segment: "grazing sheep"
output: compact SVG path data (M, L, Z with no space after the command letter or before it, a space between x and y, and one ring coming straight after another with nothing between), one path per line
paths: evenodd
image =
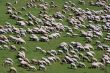
M85 68L89 65L85 63L91 63L91 68L100 68L104 69L106 64L110 64L110 46L105 44L109 44L110 38L110 32L109 34L110 28L110 3L108 6L108 0L104 0L90 1L88 0L92 6L102 6L101 10L92 10L89 8L84 9L81 7L77 8L79 7L74 3L73 2L75 1L68 1L64 2L63 7L64 8L58 6L54 1L48 2L43 1L45 0L31 0L27 2L26 1L26 6L24 6L20 9L23 11L16 10L19 9L15 7L15 4L18 4L19 0L15 0L14 5L12 3L8 2L6 4L6 14L12 19L16 21L16 25L20 26L18 27L17 27L6 21L4 25L0 25L0 49L8 49L13 50L17 53L16 57L20 66L27 69L31 71L36 71L38 67L34 66L37 65L41 71L46 71L46 66L49 66L57 62L68 64L74 69L81 68ZM35 44L40 45L42 46L40 47L35 47L36 53L40 53L46 56L39 59L31 59L31 60L25 55L33 51L33 49L28 49L29 46L29 48L33 48L32 46L35 46ZM9 65L10 69L9 73L17 73L17 71L15 67L11 67L14 63L13 59L9 58L6 58L3 63L4 68L5 67ZM94 52L96 47L100 50L104 52L103 56L101 57L101 61L99 60L94 56L98 55ZM35 10L36 8L40 9L40 11L38 15L38 17L32 13L25 10L29 9L30 12L30 10L34 8ZM77 2L83 6L86 4L86 0L80 0ZM52 46L55 48L56 44L57 44L60 43L56 50L52 49ZM51 14L50 10L55 10L56 12L52 14ZM40 48L42 47L49 48L51 48L51 50ZM23 13L27 13L25 14L26 19L22 16ZM66 35L68 37L62 37ZM54 44L50 43L52 42L56 43ZM11 45L14 43L16 45ZM64 25L66 24L65 23L70 25ZM93 45L94 43L95 41L95 45ZM71 41L73 42L68 42ZM45 46L48 45L47 47Z
M77 67L75 63L71 63L71 68L77 69Z
M10 67L9 73L17 73L17 69L14 67Z
M20 51L27 51L27 49L25 47L21 46L20 49Z
M46 69L45 65L39 65L39 70L41 70L45 71Z
M91 67L94 68L100 68L104 69L105 67L105 65L103 63L99 62L93 62Z
M30 40L35 41L39 41L39 38L34 34L33 33L30 37Z
M79 67L83 68L84 67L85 69L86 65L86 64L82 62L79 62Z
M31 64L37 65L38 63L39 62L35 59L32 59L31 62Z
M48 42L49 40L49 38L44 36L41 36L40 39L40 41L44 42Z
M12 50L17 51L17 49L15 45L11 45L10 48Z
M5 60L3 64L3 66L12 66L13 64L14 63L8 60Z
M29 71L30 70L34 71L37 70L35 66L28 64Z

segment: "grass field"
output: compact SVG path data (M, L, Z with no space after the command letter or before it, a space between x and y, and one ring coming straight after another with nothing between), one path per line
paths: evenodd
M7 72L9 69L9 67L3 67L2 64L5 58L9 57L13 59L15 63L14 64L14 68L15 66L18 72L16 73L110 73L110 65L107 66L105 70L96 69L82 68L78 68L77 70L71 69L69 69L70 65L66 64L61 65L61 64L57 62L51 65L52 66L47 66L47 68L46 72L41 71L37 71L33 72L34 71L28 71L25 69L18 66L19 64L16 58L17 52L8 50L0 50L0 73L7 73ZM66 32L62 33L62 37L57 39L54 39L48 42L34 42L27 40L29 39L29 35L28 34L26 38L23 39L25 39L27 44L26 45L22 45L28 49L26 53L26 55L30 60L34 58L37 59L41 59L41 57L45 56L44 54L37 52L36 51L35 47L38 46L39 46L46 50L55 49L57 49L58 46L61 42L66 41L64 42L79 41L77 42L85 43L85 39L82 37L64 37L65 33ZM6 2L10 2L13 3L16 1L14 0L0 0L0 25L4 25L5 22L8 22L17 27L20 27L16 25L16 21L12 19L10 19L8 15L6 13ZM103 8L100 7L90 6L89 7L88 2L92 0L84 0L86 1L86 5L80 5L78 4L78 0L70 0L72 1L79 7L83 8L84 9L89 8L93 10L99 10ZM22 11L23 13L24 14L20 15L26 18L25 15L26 13L30 12L34 15L38 16L39 10L41 9L37 8L32 8L28 9L26 11ZM28 0L18 0L18 4L14 5L19 12L24 5L25 7L26 2L30 1ZM68 1L66 0L53 0L56 3L62 7L65 1ZM99 51L95 50L96 54L95 56L98 58L102 57L103 51ZM61 8L57 8L59 9L52 9L48 10L49 14L52 14L56 12L57 11L61 10ZM96 39L94 39L94 40L91 44L95 46L93 47L97 47L94 45ZM64 20L64 25L68 25L69 24L65 21ZM46 0L44 1L50 2L51 0ZM106 44L110 44L110 42L105 42ZM20 46L15 44L17 47L18 49ZM78 33L78 31L74 31L77 33ZM104 39L100 39L98 40L102 40ZM84 24L87 25L87 23ZM29 26L30 28L32 27L30 26ZM105 33L107 32L102 32ZM5 34L8 35L10 34ZM10 43L13 44L15 43ZM89 67L89 64L88 65Z

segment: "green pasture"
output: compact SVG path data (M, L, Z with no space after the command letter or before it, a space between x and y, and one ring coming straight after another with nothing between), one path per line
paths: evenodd
M58 62L54 63L50 66L47 66L47 70L45 72L41 71L28 71L25 69L18 66L19 64L17 59L16 58L17 53L16 51L4 50L0 50L0 73L7 73L7 72L9 69L9 67L3 67L2 64L5 58L9 57L13 59L14 61L14 66L17 70L18 72L16 73L110 73L110 65L107 66L105 70L97 69L91 69L89 68L90 64L87 63L87 68L78 68L77 70L71 69L69 69L70 65L66 64L63 64L63 65ZM81 42L83 44L85 43L86 39L82 37L79 36L75 37L67 37L65 36L65 32L62 32L62 37L55 39L52 40L48 42L35 42L29 41L29 33L26 38L23 39L25 39L27 44L25 45L17 45L15 44L19 50L19 47L22 46L26 47L28 50L26 52L26 57L30 59L28 60L35 59L41 59L41 57L45 57L45 55L41 53L36 51L35 47L38 46L42 47L43 49L48 50L54 49L58 50L58 48L57 48L61 42L66 42L68 43L74 41ZM25 8L26 2L31 1L29 0L18 0L18 4L14 5L15 0L0 0L0 25L4 25L6 21L7 22L8 22L17 27L21 27L16 25L16 21L12 19L10 19L8 14L6 14L6 2L10 2L15 6L18 11L21 11L21 9L24 5ZM86 1L86 5L82 5L78 4L78 0L70 0L72 1L78 6L76 7L80 7L84 9L89 8L93 10L100 10L103 8L95 6L90 6L89 3L91 0L86 0L84 1ZM62 7L65 1L69 1L67 0L52 0L55 1L55 3L59 5L59 7L54 9L49 9L48 12L49 14L53 14L57 11L61 11L62 9ZM26 11L22 11L22 12L21 16L25 18L26 19L28 18L24 15L29 12L30 12L34 15L38 17L38 14L40 10L39 8L32 8L28 9ZM99 51L95 50L96 56L99 60L102 55L103 53L103 51ZM93 43L92 41L91 43L94 47L96 49L95 41L98 40L104 41L103 40L103 38L99 38L101 39L93 39ZM70 24L65 21L63 23L64 25L68 25ZM73 30L74 32L79 33L79 31L77 30ZM32 28L34 26L28 26L28 28ZM88 23L86 20L85 25L88 25ZM51 0L46 0L44 1L50 2ZM110 44L110 42L105 42L106 44ZM107 36L106 35L106 32L103 32L105 35L103 36ZM6 34L7 36L11 34ZM96 0L92 0L93 2L94 1ZM15 43L10 43L13 44ZM67 15L68 17L68 14Z

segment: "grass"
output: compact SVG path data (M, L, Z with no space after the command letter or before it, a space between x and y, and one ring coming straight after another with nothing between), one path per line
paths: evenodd
M6 67L6 68L2 66L3 60L8 57L12 58L14 61L15 62L14 65L17 69L18 73L38 73L36 72L41 73L110 73L110 66L108 66L107 65L106 70L95 69L83 68L82 69L80 68L77 70L67 68L70 66L67 64L61 65L61 64L57 62L53 64L50 66L48 66L46 72L41 71L37 71L33 72L32 71L28 71L18 66L19 64L17 60L16 59L17 52L8 50L0 50L0 73L7 73L7 72L9 69L9 67ZM26 53L27 58L31 59L30 60L34 58L36 59L40 59L41 57L45 56L45 55L36 51L35 48L37 46L39 46L46 50L57 49L58 45L62 42L64 41L67 42L75 41L83 43L85 43L85 39L82 37L65 37L65 33L62 33L62 37L57 39L54 39L48 42L34 42L27 40L29 39L29 35L28 34L26 38L23 38L26 40L27 44L22 46L24 46L29 50ZM7 1L13 3L14 3L15 0L0 0L0 25L4 25L5 22L9 22L13 25L17 27L19 27L15 24L16 22L16 21L12 19L10 19L8 15L6 13L6 7L5 5ZM89 8L93 10L100 10L101 8L102 7L89 6L88 3L90 0L84 0L87 2L86 5L80 5L78 4L78 0L70 0L72 1L79 7L80 7L84 9ZM29 12L30 12L35 15L38 16L39 10L41 9L37 8L31 8L25 11L22 11L24 13L20 16L22 16L26 18L25 14ZM30 1L28 0L19 0L17 5L14 5L18 11L21 11L21 8L24 6L25 6L26 2ZM68 1L66 0L52 0L56 3L62 7L65 1ZM59 9L52 9L48 10L49 14L54 14L55 12L60 10L62 8L57 8ZM96 57L99 58L100 58L103 53L102 51L95 51L96 53ZM94 41L90 44L93 44L93 46L96 47L94 44L95 42L95 38ZM65 21L64 20L64 24L68 25L69 24ZM19 50L19 48L21 46L18 45L16 45ZM106 42L104 43L109 44L110 42ZM50 0L45 0L48 2L50 2ZM84 24L87 25L87 24L88 23ZM76 31L75 31L76 33L78 32ZM98 39L101 40L103 39ZM13 44L15 43L10 43ZM104 33L106 33L105 31Z

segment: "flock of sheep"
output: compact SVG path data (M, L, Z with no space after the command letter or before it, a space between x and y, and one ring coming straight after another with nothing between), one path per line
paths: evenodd
M23 7L22 6L21 11L17 10L13 3L7 2L6 5L7 11L7 15L9 15L10 19L12 19L16 21L16 25L20 27L17 27L8 22L7 21L4 25L0 25L0 49L3 50L3 49L17 51L16 58L19 62L19 66L25 69L32 71L40 70L42 71L46 71L48 65L49 66L53 64L53 63L58 62L62 64L69 64L71 69L85 68L87 67L101 69L105 69L106 65L110 63L110 46L104 43L110 41L110 14L109 16L110 9L110 5L107 4L108 0L103 0L91 1L90 0L89 5L94 6L99 6L103 8L102 10L97 10L97 11L86 8L85 10L81 8L78 8L76 4L71 1L66 1L63 6L61 12L60 10L56 12L52 15L48 14L48 10L51 8L55 9L59 7L54 1L49 2L51 3L46 2L43 0L31 0L25 4L27 5ZM49 50L45 50L39 46L34 47L38 53L39 51L47 56L40 59L33 59L29 60L26 55L26 51L28 51L28 49L21 45L26 44L27 44L27 40L23 39L26 38L28 34L29 36L28 40L34 42L48 42L52 40L56 40L58 38L62 38L63 36L62 35L64 31L65 33L65 37L70 37L72 38L80 36L86 39L84 44L83 44L79 41L72 41L68 43L64 41L60 43L57 47L59 49L55 50L53 49ZM14 63L13 59L9 58L5 58L3 63L3 67L9 66L10 68L9 72L12 73L17 73L17 68L14 67ZM27 19L23 18L25 17L19 16L23 13L21 12L33 7L38 8L41 10L38 16L39 17L37 17L30 12L24 15L29 19ZM99 51L100 49L104 52L100 59L97 59L96 56L95 50ZM79 4L84 5L85 5L87 1L79 0ZM94 39L98 39L95 42L96 48L90 43L94 41ZM65 25L62 23L66 21L70 25ZM91 66L86 65L85 62L89 63L90 65ZM17 4L19 1L16 0L15 4ZM21 46L18 50L17 45ZM27 27L32 25L32 28ZM79 30L79 33L74 32ZM104 32L106 32L106 36L105 37ZM63 56L61 59L59 55ZM88 24L86 25L85 26L87 20ZM100 39L104 39L101 42Z

